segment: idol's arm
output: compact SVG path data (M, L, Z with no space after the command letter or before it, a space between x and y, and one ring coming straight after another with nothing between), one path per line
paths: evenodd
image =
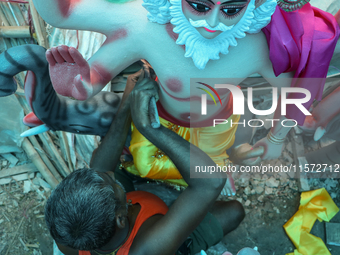
M146 10L141 6L142 1L123 1L114 1L92 0L61 1L51 0L33 0L34 5L39 14L46 22L54 27L69 29L93 31L107 35L112 31L118 28L127 27L130 21L134 21L138 22L142 18L146 19Z
M272 126L270 131L267 136L256 143L253 147L255 148L260 146L264 146L264 152L261 157L263 160L268 159L274 159L280 157L282 150L284 141L291 128L290 126L294 126L294 122L290 121L285 121L283 126L281 122L287 118L281 115L281 95L278 100L277 107L273 119L277 121L272 121ZM284 87L290 87L294 73L283 73L277 77L275 76L271 62L268 60L264 65L261 71L259 72L272 86L277 87L279 92Z
M125 38L125 31L119 31L112 35L117 35L117 39L112 41L109 37L101 48L91 57L89 61L85 60L78 50L72 47L60 46L50 49L46 53L46 57L50 65L50 73L53 86L56 92L64 96L74 97L78 100L85 100L95 95L101 91L107 83L128 66L141 59L140 53L141 51L139 46L134 42L138 40L131 35L130 38Z
M264 153L261 157L263 160L268 159L275 159L281 156L282 148L283 150L283 145L287 135L290 131L291 127L295 125L295 121L288 121L290 120L284 121L284 120L288 119L284 116L281 116L281 96L278 101L278 106L273 119L272 123L272 127L266 137L257 142L254 146L254 148L261 146L265 147L264 148ZM284 126L282 124L282 120L283 122Z
M135 62L141 59L140 48L132 43L138 41L137 38L122 38L115 41L106 43L90 58L88 62L90 67L90 80L84 80L79 79L78 82L82 84L86 88L88 93L87 98L91 97L99 93L108 82L123 70ZM116 33L125 33L119 31ZM110 39L108 37L107 41Z

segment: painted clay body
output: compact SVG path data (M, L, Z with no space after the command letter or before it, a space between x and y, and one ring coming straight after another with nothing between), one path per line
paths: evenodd
M275 77L269 55L266 39L263 33L250 34L238 41L237 47L230 47L230 52L226 55L221 55L219 60L209 61L204 70L199 70L193 63L192 59L183 57L185 52L182 46L175 43L178 35L173 32L173 26L169 23L165 25L150 22L146 17L147 12L142 6L143 1L135 1L122 4L116 4L105 1L94 1L84 0L80 2L74 2L73 7L69 9L68 14L63 16L65 9L58 7L58 1L35 1L36 8L45 20L52 25L63 28L91 30L103 33L108 37L107 41L89 61L91 72L90 78L92 86L86 89L87 94L85 98L80 79L76 77L78 73L71 75L69 82L65 82L69 87L67 94L79 99L84 99L99 92L108 81L129 65L140 59L146 59L154 69L160 83L160 101L166 111L176 119L193 124L195 120L193 115L189 120L190 96L197 96L198 100L202 92L198 89L196 95L190 94L190 78L222 78L221 83L229 83L238 84L251 74L257 73L269 78ZM221 95L223 104L228 100L228 91L221 90L217 92ZM191 113L200 114L200 101L196 101L198 107L193 108ZM275 84L275 86L290 86L290 80L281 80L282 84ZM59 14L49 15L48 9L60 10ZM221 109L216 107L212 111L210 118L217 114ZM68 85L73 83L80 89L76 92ZM52 81L57 91L60 86L52 76ZM89 15L94 12L101 13L100 17ZM283 74L284 77L292 77L292 74ZM88 80L84 71L83 80ZM75 76L76 83L72 81Z
M297 32L288 35L283 41L269 40L271 32L281 31L280 21L290 19L284 17L285 14L276 13L278 17L272 31L267 31L266 35L260 30L247 35L231 42L228 54L216 56L202 65L198 65L193 58L185 58L187 46L176 44L179 35L173 31L173 25L165 21L163 25L151 22L147 18L147 11L142 7L143 1L139 0L119 4L106 0L88 0L70 1L34 0L35 6L44 20L53 26L62 28L97 31L106 35L107 39L103 45L87 63L80 55L73 61L70 55L75 55L75 49L62 47L58 47L48 51L47 56L51 65L50 70L53 85L58 93L84 100L98 93L104 86L108 82L122 70L139 59L146 59L152 66L158 78L160 86L160 103L168 114L175 120L170 123L171 128L182 123L187 124L182 126L190 126L200 127L200 123L195 123L200 115L200 102L201 90L190 91L190 78L221 78L220 83L227 83L237 85L252 74L258 73L267 79L274 87L289 87L293 77L312 77L318 70L311 68L311 62L307 63L308 59L319 62L314 53L318 52L324 59L323 64L327 69L330 58L324 57L327 52L331 52L334 48L339 35L339 29L333 16L321 14L307 4L302 12L294 16L297 20L307 14L309 20L318 20L313 16L322 15L325 21L326 34L316 30L324 25L301 22L299 27L295 23L287 25L282 22L285 30ZM266 137L254 146L265 147L263 159L275 158L279 156L282 148L282 141L289 131L274 125L272 132L280 143L270 143ZM218 19L213 14L220 11L219 6L221 2L213 0L213 5L209 7L212 11L200 19L206 19L212 28ZM276 60L269 47L273 48L276 44L281 44L277 51L283 55L287 62L274 65L270 62ZM135 161L141 162L144 158L149 157L152 162L145 162L147 166L154 164L154 157L163 155L153 152L145 156L145 148L139 148L141 153L140 159L134 156ZM314 41L314 30L324 35L320 36L330 41L327 47L320 45L313 49L312 47L319 43ZM209 118L225 118L221 113L224 109L216 107L209 112ZM224 107L229 100L229 92L218 90ZM237 26L246 15L248 6L234 20ZM311 97L315 98L321 95L323 84L319 84ZM181 12L185 13L191 1L182 0ZM251 6L256 0L245 1L241 3ZM232 138L223 149L225 155L225 150L233 143ZM307 34L308 39L306 44L305 38L301 39L300 35ZM293 49L286 54L284 47ZM326 71L317 77L323 77L327 74L327 70ZM64 73L61 80L58 75L52 74ZM273 80L276 76L288 78ZM211 148L217 147L217 144L209 144ZM145 169L142 163L138 169ZM157 168L157 172L167 172ZM308 56L309 52L313 53L313 57ZM201 51L200 47L194 50ZM181 26L176 24L176 29ZM177 0L171 0L172 4ZM50 10L54 10L53 16ZM201 5L198 9L203 10ZM315 36L316 41L320 38ZM219 152L222 157L226 156ZM168 1L157 1L164 3ZM234 132L229 135L234 136Z

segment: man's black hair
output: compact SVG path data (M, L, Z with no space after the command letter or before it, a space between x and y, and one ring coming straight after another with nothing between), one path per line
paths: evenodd
M77 250L92 250L97 249L108 243L114 234L116 225L115 218L116 212L119 206L118 201L116 201L114 191L111 185L105 183L102 177L93 169L81 169L73 172L60 183L52 193L47 202L45 209L45 220L53 239L58 243Z

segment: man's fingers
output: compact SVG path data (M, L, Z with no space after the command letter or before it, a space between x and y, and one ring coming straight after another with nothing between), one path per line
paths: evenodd
M149 104L151 99L153 95L148 91L140 91L138 92L132 92L131 108L131 112L133 121L136 125L149 126L150 126L149 109Z
M141 90L145 90L156 89L154 90L158 91L158 86L157 82L156 82L153 80L146 78L142 79L141 81L139 80L135 87L138 90L143 91Z
M150 70L147 66L146 69L143 65L143 69L145 74L145 76L143 77L148 78L150 79L151 77Z
M135 83L140 79L141 74L143 70L142 69L137 72L128 76L128 83L129 81Z
M145 73L143 69L141 69L140 72L138 79L138 81L142 81L144 79L145 75Z

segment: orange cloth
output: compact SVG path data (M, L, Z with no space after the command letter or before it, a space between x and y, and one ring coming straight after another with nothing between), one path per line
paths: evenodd
M292 253L286 254L289 255L326 255L331 255L324 243L320 238L310 234L310 232L316 220L329 222L338 212L339 210L326 190L324 188L313 191L303 192L301 196L300 206L298 212L283 226L287 234L297 249Z
M142 224L149 218L154 215L159 214L164 215L167 213L168 209L167 205L158 197L148 192L142 191L134 191L126 194L127 196L127 200L131 200L132 204L140 204L141 208L136 220L133 228L127 240L117 252L116 255L128 255L130 248L137 233ZM79 251L79 255L91 255L90 251Z

